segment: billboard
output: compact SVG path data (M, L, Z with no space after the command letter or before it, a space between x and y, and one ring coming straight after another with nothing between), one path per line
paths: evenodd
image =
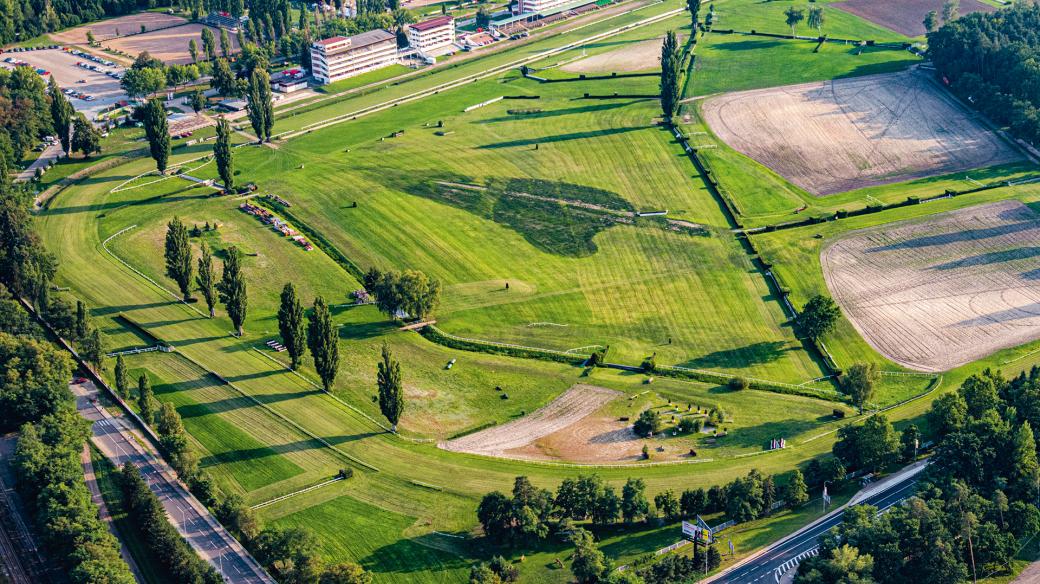
M684 537L694 542L706 545L710 545L714 540L712 530L699 515L695 517L695 522L682 521L682 532Z

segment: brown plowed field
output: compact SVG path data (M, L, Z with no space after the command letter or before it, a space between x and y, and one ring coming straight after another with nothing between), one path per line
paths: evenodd
M139 32L143 24L148 31L187 23L189 21L178 16L152 12L143 12L100 21L80 26L63 31L49 34L51 38L62 44L87 44L87 31L91 31L97 41L104 41L117 37Z
M813 195L827 195L875 185L887 184L1006 163L1020 159L1020 155L922 73L910 71L732 93L708 99L703 105L704 118L717 136L735 149L770 168Z
M513 421L455 439L440 443L438 446L446 450L494 456L518 458L521 456L507 454L508 451L526 446L542 437L550 435L579 421L600 409L604 405L622 394L613 390L589 385L577 384L548 404L536 411Z
M835 3L831 6L856 15L909 37L917 37L927 33L922 21L930 10L934 10L941 16L944 0L848 0L844 2ZM959 14L967 14L971 12L995 12L995 7L973 0L960 0Z
M560 70L567 72L588 73L625 72L649 70L659 68L663 37L631 44L599 54L594 55L563 65Z
M201 55L203 50L201 34L203 29L208 28L213 33L218 56L220 51L219 47L220 29L196 23L191 23L147 33L121 37L101 42L104 45L134 55L147 51L150 55L168 63L186 64L191 62L191 57L188 49L190 40L194 39ZM239 48L236 34L230 34L229 38L232 53L237 53Z
M921 371L944 371L984 357L1004 348L1016 346L1040 338L1040 215L1018 201L1002 201L853 232L827 246L820 257L827 286L849 320L870 345L896 363Z

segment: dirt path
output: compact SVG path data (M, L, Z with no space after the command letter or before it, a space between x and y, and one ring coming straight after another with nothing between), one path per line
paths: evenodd
M444 450L494 456L506 456L506 451L523 447L539 439L569 426L595 412L601 407L622 394L616 391L600 387L582 384L576 384L547 405L528 415L501 425L438 444Z

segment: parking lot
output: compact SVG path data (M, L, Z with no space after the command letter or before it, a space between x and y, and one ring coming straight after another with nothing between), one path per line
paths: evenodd
M0 65L10 69L15 66L2 60L9 58L24 61L34 68L43 69L51 73L43 78L49 82L49 78L52 74L60 87L94 97L92 101L68 96L70 102L76 110L83 112L92 122L99 113L118 101L128 99L118 80L105 74L109 71L122 73L123 69L119 67L108 67L65 52L60 49L47 49L14 53L5 52L0 57ZM96 66L101 72L89 70L76 65L80 62Z

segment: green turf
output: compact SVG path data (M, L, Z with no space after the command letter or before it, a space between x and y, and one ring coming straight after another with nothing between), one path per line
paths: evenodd
M409 72L411 69L403 65L396 64L387 67L338 81L328 85L320 86L317 91L328 94L336 94L374 83L386 80Z

